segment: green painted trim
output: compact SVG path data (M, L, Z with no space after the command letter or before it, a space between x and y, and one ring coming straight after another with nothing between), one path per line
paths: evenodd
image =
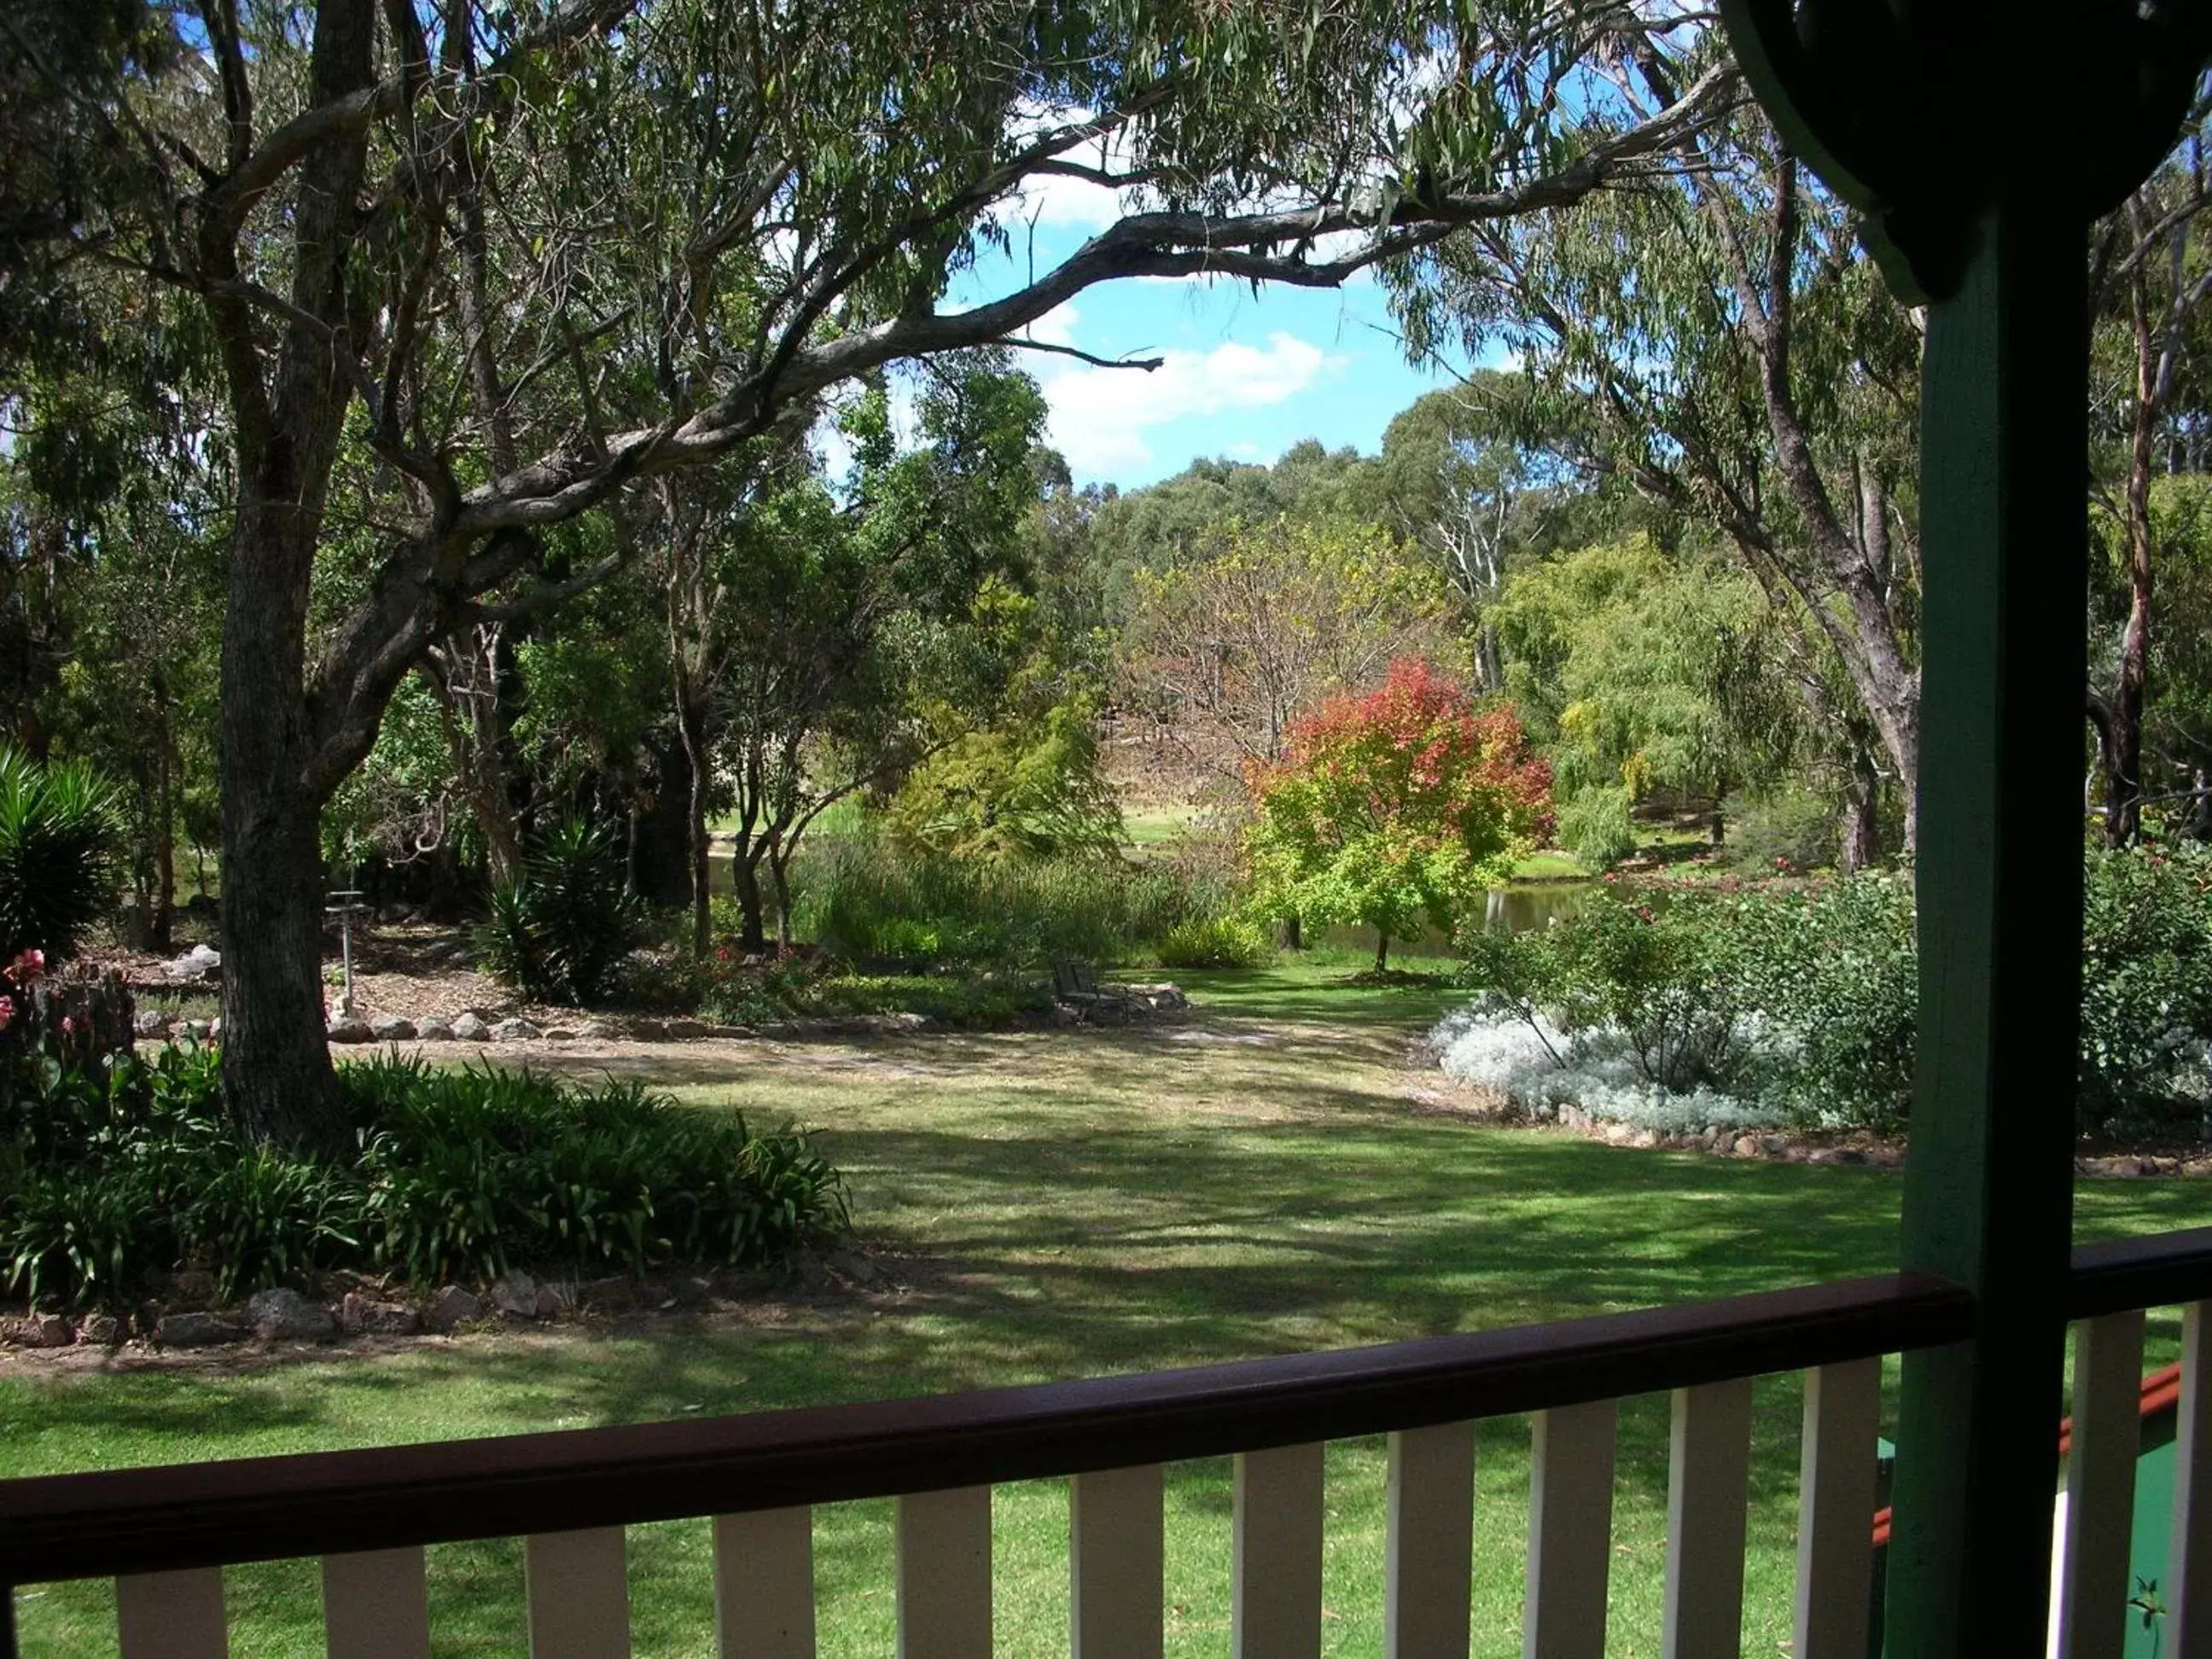
M1902 1265L1953 1275L1977 1291L1983 1322L1974 1342L1905 1359L1887 1639L1894 1655L2033 1654L2043 1650L2056 1455L2051 1426L2062 1414L2081 945L2079 821L2061 799L2078 771L2085 674L2087 278L2081 229L2025 198L1988 215L1958 294L1930 307L1923 377L1922 449L1924 650L1918 858L1921 1033L1904 1200Z

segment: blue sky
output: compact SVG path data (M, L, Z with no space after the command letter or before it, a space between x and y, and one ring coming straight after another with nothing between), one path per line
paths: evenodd
M1340 290L1312 290L1215 281L1128 280L1093 287L1034 325L1033 337L1109 357L1164 356L1159 370L1103 369L1048 353L1021 353L1022 366L1042 384L1051 410L1047 439L1065 455L1076 483L1138 487L1176 473L1202 455L1267 463L1304 437L1373 453L1390 417L1449 375L1407 365L1381 289L1364 275ZM1024 204L1011 257L989 256L957 287L951 303L972 304L1019 286L1028 269L1048 270L1115 215L1113 194L1080 181L1051 179Z

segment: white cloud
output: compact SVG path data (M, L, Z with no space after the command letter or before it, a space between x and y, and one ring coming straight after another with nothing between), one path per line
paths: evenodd
M1060 174L1045 174L1029 179L1021 190L1000 204L999 215L1018 240L1032 222L1040 229L1059 228L1095 232L1107 228L1122 216L1121 195L1113 189L1086 179Z
M1082 314L1073 303L1064 301L1031 324L1025 331L1025 337L1049 345L1071 346L1074 344L1073 328Z
M1048 376L1042 384L1049 408L1048 437L1079 475L1098 477L1141 467L1152 459L1145 430L1188 417L1214 416L1282 403L1303 392L1344 361L1290 333L1277 331L1262 348L1230 341L1203 353L1170 349L1158 370L1072 368ZM1223 434L1224 443L1234 443L1233 427Z

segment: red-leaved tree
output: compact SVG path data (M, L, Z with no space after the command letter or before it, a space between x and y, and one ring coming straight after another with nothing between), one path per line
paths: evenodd
M1447 929L1472 899L1507 878L1515 862L1551 833L1550 768L1530 747L1516 713L1508 705L1478 712L1459 684L1420 658L1394 660L1382 685L1368 694L1337 696L1295 725L1282 763L1254 767L1249 780L1257 814L1244 842L1257 903L1271 913L1320 923L1365 923L1377 932L1376 969L1386 968L1390 939L1413 936L1424 919Z

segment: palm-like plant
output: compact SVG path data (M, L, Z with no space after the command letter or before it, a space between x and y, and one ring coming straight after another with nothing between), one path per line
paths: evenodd
M551 828L528 852L520 880L495 888L480 945L487 966L495 975L534 999L587 1004L596 1000L613 965L637 941L640 903L626 888L621 847L602 826L573 817Z
M23 950L40 950L51 965L68 959L110 902L115 867L116 799L114 787L89 765L76 762L38 762L14 748L0 746L0 963L14 960Z

